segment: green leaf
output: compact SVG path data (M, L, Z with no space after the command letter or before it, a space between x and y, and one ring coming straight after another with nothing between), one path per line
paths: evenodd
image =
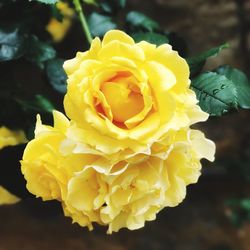
M159 29L159 24L155 21L149 17L139 12L135 11L132 11L128 13L126 17L126 21L131 28L134 29L141 29L141 28L148 31L154 31Z
M27 50L25 55L26 59L36 64L40 67L43 68L43 64L48 60L52 59L56 56L56 52L54 48L47 43L39 40L38 39L36 36L31 36L28 42Z
M225 77L233 82L236 88L237 92L238 99L238 103L241 108L244 108L249 109L250 107L250 83L246 75L241 71L228 65L223 65L216 69L215 71L221 75L224 75Z
M206 60L210 57L215 56L222 50L229 47L230 46L226 43L217 47L215 47L209 50L204 52L197 56L187 58L186 60L189 65L190 69L191 76L192 76L200 72L205 64Z
M53 59L48 61L46 64L46 73L50 83L53 88L59 92L64 94L65 92L66 94L66 83L67 77L63 68L63 66L64 60L57 58L58 59Z
M162 44L168 43L169 41L167 37L167 36L162 35L154 32L150 32L142 33L144 32L140 32L138 33L132 34L133 39L134 37L135 42L146 41L150 43L154 44L158 46Z
M36 95L34 99L29 101L20 100L16 100L21 106L24 111L39 112L46 112L50 113L55 109L53 104L45 97L41 95Z
M250 199L242 199L240 202L240 204L242 208L250 211Z
M35 1L47 4L54 4L58 2L60 0L35 0Z
M25 48L25 41L24 36L17 27L7 28L3 29L1 26L0 31L0 62L3 61L7 61L19 58L20 57L24 54Z
M208 112L212 116L220 116L228 112L233 109L236 109L238 105L237 100L237 91L235 86L232 81L227 78L226 77L215 72L205 72L192 80L191 87L194 90L199 101L199 104L203 111Z
M250 220L250 199L246 198L242 198L244 199L231 199L226 201L226 205L230 207L231 211L230 219L235 226L240 226L245 222Z
M91 32L94 37L96 36L100 37L104 35L107 31L117 28L117 25L113 22L112 21L111 17L99 14L99 13L94 12L89 16L88 21L89 27Z
M107 13L111 14L122 8L124 8L126 4L126 0L104 0L100 1L100 6L103 11Z
M126 5L126 0L119 0L117 1L120 7L124 8Z

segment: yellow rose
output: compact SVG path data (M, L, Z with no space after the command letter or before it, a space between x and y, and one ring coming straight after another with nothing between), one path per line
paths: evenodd
M123 227L133 230L143 227L146 221L150 221L155 219L157 213L165 207L173 207L178 205L186 196L186 186L197 182L201 168L200 159L204 157L212 161L214 157L215 148L213 142L206 139L200 131L190 130L184 130L177 133L175 140L171 145L165 146L164 152L169 152L167 156L160 158L153 154L138 163L120 162L116 164L117 172L112 174L105 174L101 166L96 165L96 161L84 167L82 171L75 173L68 183L68 192L64 204L66 211L65 215L72 217L74 221L84 226L83 219L93 216L93 212L98 212L100 224L109 226L108 233L116 232ZM71 214L67 208L69 207L74 209ZM159 154L158 150L155 155ZM98 223L98 215L96 220Z
M67 183L68 179L68 175L67 170L61 162L62 157L60 155L59 150L61 141L65 138L63 133L68 125L68 120L58 112L54 112L54 119L55 127L47 126L42 125L39 115L37 118L37 121L35 133L35 139L31 140L28 144L24 152L22 164L22 172L27 180L31 180L27 182L27 189L38 197L42 197L44 201L45 200L50 200L54 199L61 200L64 192L64 188Z
M7 146L13 146L21 143L25 143L27 140L23 131L13 131L5 127L0 127L0 149L1 149ZM0 205L9 204L13 204L19 202L20 199L14 195L9 192L1 186L0 187Z
M178 205L185 197L187 185L197 182L201 168L200 159L204 158L213 161L215 148L214 143L206 139L200 131L184 128L165 137L160 141L153 144L151 150L151 155L142 153L137 154L116 162L112 162L106 157L96 150L90 150L79 140L79 144L76 144L76 138L72 138L72 130L76 129L73 121L69 121L60 112L54 112L54 127L42 125L39 116L36 128L35 139L28 144L25 150L22 163L22 171L27 181L27 187L30 192L45 200L54 199L61 201L66 216L72 217L73 221L83 226L88 226L91 230L93 222L109 226L108 233L115 232L124 227L134 230L144 226L145 221L154 220L158 212L165 207Z
M63 2L58 2L56 5L57 8L60 12L63 17L62 16L62 21L59 21L55 18L51 18L51 19L47 25L46 28L46 30L50 33L52 37L55 42L61 42L69 30L71 26L72 22L72 19L74 15L74 10L71 8L70 8L68 4Z
M200 121L204 121L208 118L208 114L202 111L198 105L195 93L190 89L189 68L185 60L179 56L177 52L172 50L171 45L165 44L158 47L145 41L136 44L133 39L122 31L113 30L106 33L102 41L98 37L93 40L90 50L82 53L78 52L75 58L64 62L64 68L68 76L68 88L64 103L66 114L74 123L75 128L72 132L72 136L83 140L88 150L96 150L107 157L118 160L140 153L150 153L151 147L155 141L159 141L168 134Z

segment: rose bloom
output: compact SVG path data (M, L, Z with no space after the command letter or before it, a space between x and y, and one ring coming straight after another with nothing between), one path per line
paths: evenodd
M78 52L75 58L64 62L64 68L68 76L68 89L65 97L64 104L66 115L75 122L75 137L82 140L90 150L97 150L106 157L121 159L134 154L150 152L152 144L156 141L160 141L168 133L191 125L200 121L204 121L208 118L208 114L202 111L198 105L195 93L190 89L189 68L185 60L179 56L177 52L172 50L171 45L165 44L158 47L145 41L135 43L133 39L122 31L113 30L106 33L102 41L98 37L93 40L90 50L85 52Z
M25 135L23 131L13 131L3 126L1 127L0 128L0 150L5 147L8 146L13 146L21 143L25 143L27 141ZM1 186L0 187L0 205L13 204L18 202L19 200L19 198L9 192Z
M116 30L107 33L102 40L95 38L89 51L83 53L79 52L74 59L65 62L64 67L68 77L68 87L64 102L66 114L70 119L58 112L54 111L54 126L44 126L38 116L35 134L35 139L28 143L23 156L22 171L27 182L27 187L30 192L44 200L57 200L61 202L65 215L70 217L80 225L92 229L94 223L108 226L109 233L124 227L134 230L143 227L146 221L154 220L157 213L165 207L172 207L177 205L185 198L187 185L197 182L201 168L200 159L205 158L213 162L215 149L214 143L206 138L200 131L190 129L190 125L208 119L208 114L202 111L198 105L194 92L190 90L189 69L185 60L167 44L158 47L144 41L137 43L123 32Z
M44 200L51 200L55 199L61 202L66 216L70 216L73 220L82 226L88 226L89 230L93 228L92 223L95 222L102 225L108 225L108 233L116 232L123 227L133 230L143 227L146 221L154 220L157 213L165 207L173 207L177 205L185 198L187 185L197 182L201 168L200 159L205 158L212 161L214 157L215 146L213 142L205 138L200 131L184 128L166 137L160 142L155 142L152 146L151 155L141 153L137 155L115 163L108 160L103 156L94 151L78 152L78 148L84 149L85 145L80 143L76 144L75 138L71 138L71 131L74 127L74 122L69 120L62 114L54 111L54 127L42 125L39 116L35 132L35 139L28 143L23 156L22 165L22 171L27 182L27 187L29 191Z

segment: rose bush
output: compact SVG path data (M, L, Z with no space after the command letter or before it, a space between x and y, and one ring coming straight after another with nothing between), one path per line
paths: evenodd
M62 205L65 215L71 217L74 222L92 229L94 224L107 225L109 234L124 227L132 230L142 227L146 221L154 220L157 213L165 207L172 207L177 205L185 198L187 185L197 182L201 169L201 158L214 161L215 145L199 131L191 128L193 124L207 120L209 115L218 117L236 110L250 108L250 85L246 75L239 70L228 65L222 65L204 73L203 68L209 58L215 56L230 45L225 43L196 55L189 55L186 48L193 45L181 39L182 35L168 30L155 20L134 8L130 3L126 8L126 1L64 0L38 0L30 1L2 1L0 5L0 27L1 95L0 124L23 130L30 139L34 125L34 117L39 112L50 125L52 110L57 109L63 112L60 100L65 92L64 105L66 116L54 110L54 126L43 125L38 115L34 139L27 144L21 163L21 170L27 182L27 189L37 197L41 197L44 201L57 199ZM24 199L27 194L17 168L22 146L1 150L2 168L0 183L0 204L14 203L19 200L2 187L6 188ZM25 140L23 132L15 132L0 128L0 148L7 145L14 145ZM89 43L90 47L86 52L78 52L74 58L64 63L64 59L80 46L86 48ZM122 28L132 36L118 30L110 30ZM241 167L244 174L247 162ZM70 39L63 39L70 31Z
M57 200L61 202L66 216L70 216L74 222L92 229L92 222L109 226L108 232L118 231L122 226L133 230L144 226L145 221L154 220L158 212L165 207L177 206L185 197L187 185L197 182L201 167L200 161L203 157L213 162L215 149L214 143L206 138L200 131L189 129L193 123L206 120L208 115L199 108L195 95L189 88L190 81L187 63L168 45L155 46L146 42L135 44L132 38L120 31L110 31L104 37L102 43L98 37L93 42L89 51L77 54L76 58L65 62L64 67L68 75L68 89L63 103L70 121L61 113L54 110L54 127L43 125L38 115L34 141L29 142L24 152L22 163L22 172L27 182L28 191L45 200Z

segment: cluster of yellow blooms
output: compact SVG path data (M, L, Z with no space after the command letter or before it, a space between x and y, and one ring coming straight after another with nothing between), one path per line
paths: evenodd
M201 168L200 159L205 158L213 162L215 150L215 146L213 142L205 138L201 131L190 129L191 124L207 120L208 114L202 111L198 105L194 92L190 89L189 68L185 60L167 44L158 47L145 41L135 43L133 39L122 31L114 30L106 33L102 41L98 37L93 40L89 51L77 53L75 58L65 62L64 68L68 76L68 87L64 102L67 118L60 112L54 111L54 126L43 125L38 115L34 140L28 143L23 156L22 171L27 181L27 187L29 191L44 200L57 200L61 202L66 216L70 216L75 222L92 230L92 222L108 226L108 233L115 232L124 227L134 230L143 227L146 221L154 220L157 213L165 207L172 207L177 205L185 198L187 185L197 182Z
M8 146L13 146L21 143L25 143L26 141L26 139L23 131L12 131L5 127L0 127L0 150L5 147ZM19 198L9 192L1 186L0 187L0 205L11 204L17 203L19 200Z

